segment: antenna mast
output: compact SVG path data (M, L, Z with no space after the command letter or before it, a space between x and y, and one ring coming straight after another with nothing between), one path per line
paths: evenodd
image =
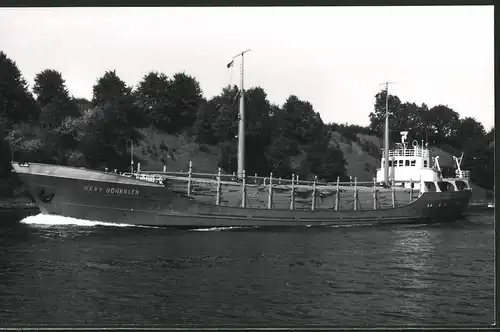
M248 49L234 56L233 61L236 57L241 56L241 67L240 98L239 117L238 140L238 161L237 177L242 179L245 162L245 123L244 100L244 54L250 51L250 49Z

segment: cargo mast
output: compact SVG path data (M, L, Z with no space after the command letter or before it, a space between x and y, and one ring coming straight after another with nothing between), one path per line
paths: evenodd
M385 122L384 143L384 182L386 186L389 186L390 181L389 180L389 117L388 102L389 98L388 87L389 83L393 83L391 82L385 82L386 100L386 107Z
M244 99L244 54L250 51L250 48L233 57L233 62L236 57L242 56L241 57L240 85L239 95L240 99L239 115L238 140L238 157L237 164L238 162L237 175L238 178L242 178L245 162L245 122ZM232 65L232 62L229 64Z

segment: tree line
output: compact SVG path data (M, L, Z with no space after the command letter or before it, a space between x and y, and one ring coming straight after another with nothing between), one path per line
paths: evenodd
M152 127L159 131L175 135L183 133L192 136L198 143L220 147L219 166L229 173L236 170L237 135L240 92L236 86L226 86L218 96L207 99L195 78L185 73L176 73L172 77L153 71L146 74L134 88L127 85L114 70L105 72L95 83L91 100L71 96L61 72L47 68L35 76L32 93L14 60L0 50L0 172L0 177L9 178L10 160L23 160L102 169L106 167L123 171L128 169L130 143L138 144L143 137L139 129ZM311 103L291 94L281 106L271 103L261 86L245 90L246 140L246 152L245 169L248 174L268 174L272 171L276 176L289 177L295 172L303 179L315 176L323 180L347 179L347 163L341 150L331 143L333 130L338 131L345 136L358 141L357 133L379 134L385 109L385 92L377 94L374 111L370 115L370 127L325 124ZM436 144L446 144L459 149L477 147L493 136L485 132L481 125L471 118L460 119L454 111L442 105L429 109L409 103L402 104L396 96L390 96L391 130L409 129L415 139L424 133ZM464 133L475 136L475 144L463 137ZM483 145L484 157L488 155Z

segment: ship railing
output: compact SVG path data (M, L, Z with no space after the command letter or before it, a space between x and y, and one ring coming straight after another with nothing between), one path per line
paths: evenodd
M141 171L135 174L137 178L158 182L168 180L165 184L176 191L184 193L191 197L196 196L201 200L208 200L207 203L219 205L228 203L231 199L236 200L240 206L245 207L249 204L259 205L266 204L268 209L280 205L292 209L345 209L363 210L367 208L374 209L397 206L410 203L420 194L418 189L399 187L393 185L389 188L385 188L376 183L376 178L371 181L357 181L356 176L349 181L340 181L340 177L334 182L321 181L317 179L301 179L296 175L286 178L275 177L272 173L265 177L245 174L244 179L238 179L235 173L231 174L223 174L220 167L217 174L213 173L193 172L192 163L190 163L187 172L175 172ZM415 179L414 183L419 183Z
M338 182L331 182L316 180L300 180L297 175L294 180L285 178L269 176L265 177L254 175L246 175L246 185L252 185L267 186L272 182L273 185L279 185L288 186L292 185L302 187L312 187L314 184L319 187L335 187ZM183 181L188 181L190 173L188 172L169 172L147 171L142 171L136 176L140 179L164 179L168 178ZM199 181L208 180L217 181L218 173L203 173L191 172L191 181ZM339 186L346 187L370 187L374 186L372 181L347 181L339 182ZM232 174L220 173L221 181L234 183L234 185L238 185L242 180L237 178L236 174Z
M425 149L417 148L419 149L400 149L390 150L389 152L389 156L390 158L395 157L422 157L424 158L429 157L429 150ZM382 151L382 157L384 157L384 153Z
M389 191L393 189L389 188L384 188L380 185L371 181L359 181L355 178L350 181L343 181L331 182L316 180L301 180L295 175L293 180L279 177L273 177L271 173L270 176L265 177L254 175L245 177L245 185L249 188L269 188L271 183L274 188L283 189L289 189L293 188L311 191L315 186L317 190L322 190L363 191L372 191L374 187L380 191ZM159 183L166 179L183 182L202 183L216 185L218 181L219 174L212 173L180 172L141 171L141 173L137 174L137 178L140 179ZM220 184L227 186L232 186L236 187L241 186L242 180L237 178L235 174L230 174L220 173ZM394 186L393 190L398 191L403 191L407 188Z
M462 170L462 175L463 179L468 180L470 180L470 171L468 170ZM460 173L457 169L455 172L457 177L461 176L460 175Z

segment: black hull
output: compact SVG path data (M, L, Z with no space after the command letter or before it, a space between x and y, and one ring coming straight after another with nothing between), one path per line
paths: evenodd
M400 207L372 210L346 211L322 210L308 211L298 210L246 208L219 206L198 202L178 194L160 185L123 177L107 173L61 166L38 164L23 166L13 164L14 169L19 175L26 188L38 205L42 213L95 221L137 225L199 228L216 227L295 227L328 226L346 224L383 224L406 223L427 223L453 221L462 218L472 194L470 190L454 192L424 193L414 202Z

